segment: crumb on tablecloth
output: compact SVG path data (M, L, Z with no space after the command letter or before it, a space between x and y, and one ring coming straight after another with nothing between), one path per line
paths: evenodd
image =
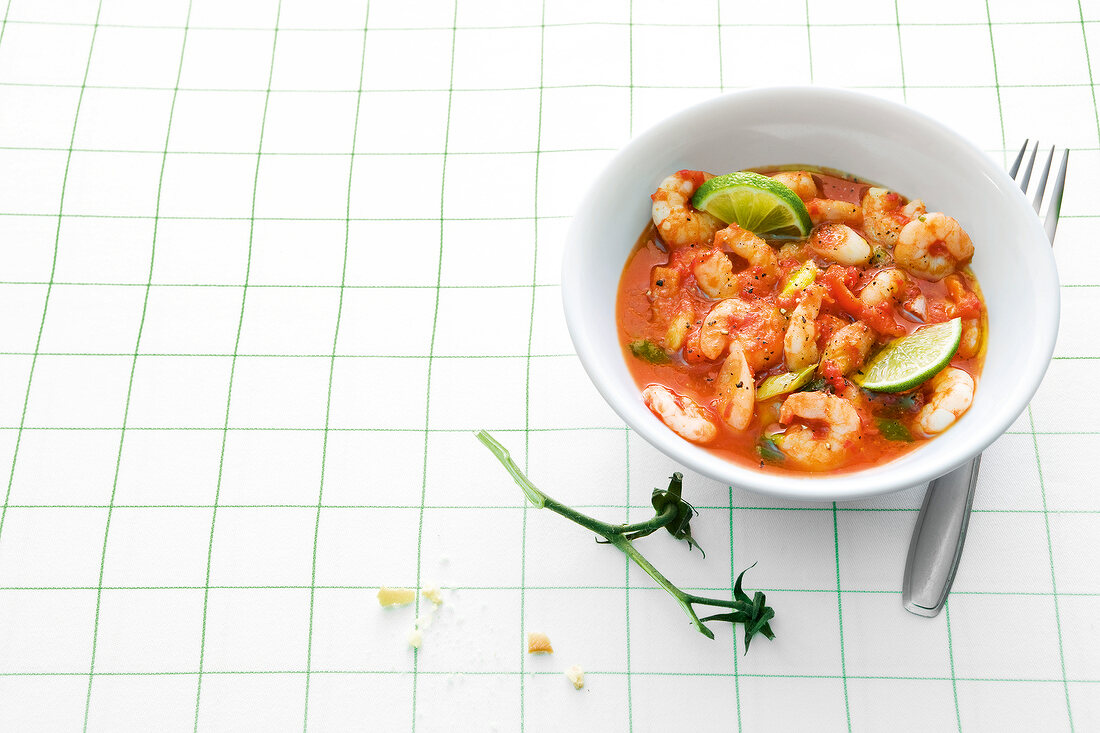
M379 590L377 596L379 602L381 606L385 607L401 605L406 605L415 601L415 592L413 589L401 588L391 588L383 586Z
M546 634L539 632L528 632L527 638L528 653L553 654L553 649L550 640Z

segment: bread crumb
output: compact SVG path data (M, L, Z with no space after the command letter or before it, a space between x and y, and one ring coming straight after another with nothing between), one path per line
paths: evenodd
M421 591L422 595L432 602L434 605L438 606L442 604L443 600L439 586L426 586Z
M385 607L401 605L406 605L415 601L415 591L411 589L401 588L397 588L381 587L378 592L377 597L381 606Z
M538 653L553 654L553 649L550 640L546 634L539 632L528 632L527 637L528 653Z
M419 649L423 641L423 632L427 630L431 625L434 619L435 606L431 606L424 614L419 616L415 619L413 628L409 633L408 637L410 646Z
M564 674L573 685L575 689L579 690L584 687L585 682L583 669L578 665L573 665L565 670Z

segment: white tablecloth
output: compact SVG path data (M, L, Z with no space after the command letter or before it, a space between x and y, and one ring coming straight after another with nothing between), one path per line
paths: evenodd
M894 3L417 2L174 2L9 0L0 29L0 461L9 467L0 524L0 729L9 730L701 730L1100 730L1100 402L1095 384L1100 296L1099 124L1092 67L1100 53L1100 7L1095 2L901 1ZM692 630L677 605L619 554L553 514L523 508L522 495L469 431L490 429L548 492L613 522L646 517L650 491L678 468L624 427L586 381L564 329L557 284L564 230L586 178L635 132L690 103L751 84L845 85L908 104L953 126L1002 161L1028 137L1074 148L1058 240L1064 318L1054 361L1033 405L986 454L965 556L946 612L928 621L902 611L899 584L920 490L839 506L789 505L687 475L685 496L701 510L693 526L706 560L660 532L639 547L680 586L728 598L733 571L758 562L745 581L776 609L775 642L757 638L748 656L726 626L713 642ZM440 584L444 601L416 654L406 644L416 608L380 609L377 587ZM556 653L542 658L525 654L525 631L548 632ZM579 693L560 673L574 663L589 673Z

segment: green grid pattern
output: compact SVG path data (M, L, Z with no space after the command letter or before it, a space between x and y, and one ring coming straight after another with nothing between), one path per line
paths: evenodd
M586 21L549 23L478 25L460 24L445 26L422 25L418 26L377 26L371 29L376 31L473 30L502 30L573 27L600 27L708 28L715 27L745 28L813 27L828 28L834 27L853 28L894 27L895 22L817 22L811 23L750 22L706 23L664 22L636 22L632 20L624 22L590 20ZM184 30L189 27L196 30L219 30L259 32L276 30L262 25L236 26L200 25L140 24L69 22L53 20L13 20L7 21L14 25L40 25L62 27L84 27L123 28L149 30ZM1055 25L1076 27L1082 25L1100 23L1100 19L1079 20L976 21L972 22L955 21L947 23L907 22L903 25L918 27L937 27L948 25L961 27ZM358 29L351 27L310 27L297 26L283 30L322 32L350 32Z
M673 468L588 393L560 325L555 258L570 208L549 167L574 155L585 167L615 151L597 129L560 130L547 94L623 93L621 141L659 116L653 100L742 89L725 74L741 43L805 30L806 68L790 67L785 83L813 83L833 52L825 34L880 34L899 63L895 82L853 78L847 85L913 104L923 94L970 90L995 93L997 116L974 106L998 132L974 143L1005 161L1015 152L1014 123L1049 142L1066 130L1041 109L1023 121L1005 96L1088 89L1089 127L1071 143L1080 158L1071 175L1060 256L1093 232L1100 214L1079 198L1100 134L1088 36L1097 23L1079 1L1075 19L1031 20L1007 4L985 2L983 18L918 19L922 4L899 0L880 18L857 20L805 0L804 16L783 21L719 1L686 4L676 23L655 22L650 10L630 1L616 20L596 6L567 21L553 2L519 2L495 23L471 0L434 3L402 16L396 2L361 0L340 24L273 2L269 22L223 23L189 0L166 22L78 10L41 18L26 0L9 0L0 27L0 98L14 90L34 101L73 90L72 120L65 139L22 145L21 129L0 117L0 152L43 171L64 153L56 195L14 208L0 196L3 262L16 267L0 281L14 330L1 332L0 452L12 460L0 521L0 679L25 705L0 706L0 729L209 729L249 720L257 728L432 730L466 724L474 714L504 730L583 729L597 719L608 730L648 729L669 716L651 679L698 705L677 712L685 725L798 730L809 717L822 730L880 730L895 727L868 690L883 690L907 722L930 729L1100 728L1092 698L1100 681L1100 640L1087 624L1100 608L1100 586L1080 566L1094 561L1100 504L1081 491L1074 463L1100 433L1091 416L1062 410L1058 380L1079 379L1100 353L1078 333L1063 332L1050 379L1026 413L986 456L967 560L943 617L916 625L900 610L898 582L919 490L871 501L819 506L778 504L689 475L708 560L669 554L685 590L731 595L736 571L758 560L749 585L775 595L779 639L745 656L735 635L705 645L670 615L663 594L624 561L620 578L601 550L582 546L558 560L556 552L579 539L520 502L512 486L465 435L478 426L500 434L538 484L608 518L645 510L650 485ZM179 293L241 297L224 319L236 325L233 349L142 349L151 297ZM186 158L244 160L252 164L250 210L233 215L161 210L174 162ZM78 145L88 90L132 96L171 91L160 148ZM161 224L249 224L240 270L207 282L158 270ZM173 137L181 91L264 96L254 150L221 144L179 148ZM341 229L340 264L323 282L257 281L254 256L276 256L257 223L333 224ZM316 152L264 148L273 96L287 93L356 97L349 135ZM338 164L343 215L270 215L257 209L275 163L294 159ZM471 123L451 102L467 92L538 93L528 140L488 150L455 149L459 126ZM416 348L380 344L368 354L343 347L353 294L421 298L431 315ZM438 201L411 215L367 215L355 184L386 159L439 160ZM69 167L92 154L99 172L133 158L160 157L151 210L134 214L71 204L88 193ZM261 313L258 293L313 295L332 308L308 316L311 331L332 335L331 348L250 350L241 337ZM238 59L267 69L265 88L189 86L188 73L203 52L188 39L213 30L270 39L266 57ZM362 137L360 122L387 114L379 99L447 94L439 151L410 150ZM975 31L989 38L991 83L927 83L930 58L908 32L939 27ZM526 233L491 245L524 252L522 265L480 283L455 284L447 254L478 243L447 229L454 222L514 223ZM445 353L454 310L524 291L514 348ZM149 226L146 277L99 271L71 277L79 248L105 244L68 229L82 224ZM284 83L289 39L309 39L315 49L354 36L358 86L324 90ZM557 82L561 60L548 55L548 32L580 42L589 31L616 35L626 59L619 79ZM404 83L406 70L370 68L371 43L416 30L451 36L436 70L448 84ZM461 165L525 164L533 176L532 196L516 210L457 212L455 202L473 203ZM226 364L226 379L215 383L219 418L142 423L150 406L188 416L179 376L150 395L138 387L161 367L196 373L200 363ZM358 283L348 267L353 255L385 246L355 228L366 223L438 227L438 242ZM406 650L403 636L422 607L378 617L371 593L380 585L419 585L441 579L448 598L419 652ZM712 30L718 78L668 83L645 64L655 33L672 44ZM537 47L537 73L470 76L469 37L502 39L515 31ZM25 33L87 38L67 80L27 82L12 71L30 66ZM1041 48L1079 29L1083 68L1051 68L1027 81L1012 76L1037 48L1014 48L997 37L1026 27ZM160 81L135 83L109 66L128 41L152 34L180 44ZM1034 609L1032 640L982 627L982 609L1008 615ZM526 631L548 631L560 651L549 666L524 654ZM308 486L280 501L264 501L264 490L287 491L279 474L301 464ZM499 385L520 385L522 409L471 399ZM77 296L111 301L90 328L64 300ZM583 709L559 675L578 661L590 678ZM335 418L350 403L391 418L349 425ZM87 404L55 407L68 382L88 381ZM1073 282L1062 292L1087 309L1100 282ZM120 348L107 320L117 314L135 324ZM363 451L370 459L350 490L346 477ZM159 517L197 524L199 533L174 532ZM513 121L482 120L488 142ZM191 494L171 494L181 465ZM142 714L118 718L120 694ZM576 485L585 470L602 478L589 490ZM383 372L401 387L370 391ZM294 254L310 253L311 242L282 242ZM306 371L315 365L319 390L308 392ZM263 403L276 400L288 411L273 418ZM1014 717L997 719L990 699ZM469 628L483 620L494 636ZM51 618L45 634L32 621Z
M433 355L439 312L444 240L444 217L446 185L447 150L450 134L457 30L458 2L454 3L451 31L450 67L450 85L448 89L447 113L444 129L444 153L440 180L439 247L437 258L435 290L426 382L426 391L422 474L417 532L416 566L415 587L422 587L421 579L424 517L427 492L427 469L430 439L430 404ZM417 720L416 709L418 685L416 677L419 672L419 650L414 650L413 655L413 683L410 716L410 728L415 730ZM415 604L416 613L419 618L421 598L418 592Z
M233 392L233 384L237 362L237 353L243 328L251 268L255 210L262 158L264 131L266 127L271 81L274 72L278 39L278 23L277 19L272 35L271 59L268 65L268 87L265 91L265 100L261 120L251 201L252 206L245 274L233 355L232 354L226 401L225 420L222 433L221 450L218 465L218 478L211 517L204 589L202 623L194 713L194 729L199 729L206 646L206 639L210 589L210 580L222 480ZM281 0L275 13L281 12Z
M119 433L119 446L104 532L103 546L100 559L92 643L83 729L88 729L90 707L92 699L97 648L99 639L99 627L101 608L103 578L106 561L114 503L122 460L127 421L133 392L134 376L137 366L142 334L145 324L155 263L159 211L167 158L167 149L186 49L187 29L185 24L176 76L176 89L173 93L165 134L165 142L158 179L156 206L154 217L148 279L145 290L134 350L131 362L121 429ZM97 23L102 10L102 0L100 0L97 16ZM93 33L92 48L94 49L95 37ZM188 18L191 10L189 3ZM77 118L79 122L79 105ZM74 123L74 137L76 132ZM30 389L28 384L28 398ZM13 471L15 461L13 457Z
M344 302L344 286L346 279L350 226L350 219L345 223L343 261L341 275L341 288L333 339L333 345L328 378L328 391L326 400L325 429L322 450L320 477L313 544L313 552L311 574L309 632L307 648L307 665L303 721L303 730L308 726L309 685L311 670L311 659L317 562L317 546L320 530L327 451L329 419L331 414L331 397L341 316ZM357 97L356 109L351 146L354 152L362 103L361 93L369 22L370 5L368 0L364 16L363 39L363 50L361 55L359 81L360 93ZM347 209L350 218L351 198L351 189L354 171L354 154L349 154Z

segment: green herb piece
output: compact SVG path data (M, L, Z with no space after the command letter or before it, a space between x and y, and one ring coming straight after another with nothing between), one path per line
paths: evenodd
M698 513L691 505L682 499L682 474L676 472L670 479L668 490L654 489L651 500L658 517L671 510L676 512L675 518L665 528L675 539L687 541L689 547L689 552L692 547L698 547L705 558L705 553L692 536L689 523L691 518ZM643 535L635 533L627 539L631 541L651 533L646 531Z
M821 377L819 377L807 383L804 387L796 390L800 392L810 392L822 390L827 384L827 380Z
M882 247L876 246L873 250L869 262L869 264L873 266L877 266L887 262L889 255L888 251Z
M888 419L900 419L912 416L922 405L917 393L907 393L903 394L879 392L861 389L862 393L873 403L873 409L876 417Z
M786 457L784 453L779 448L776 441L772 438L763 436L758 440L757 447L757 451L760 456L766 460L774 463L778 463L784 461Z
M774 634L771 629L769 622L774 616L774 610L766 606L766 595L760 591L756 591L751 601L742 588L742 579L747 570L755 567L755 563L739 574L735 582L734 591L735 600L750 606L750 611L736 610L726 613L704 617L701 621L719 620L743 624L745 629L745 649L747 653L751 640L756 633L760 633L770 640L774 639Z
M630 343L629 349L634 356L648 362L656 364L666 363L670 360L668 354L659 346L652 341L645 339L639 339Z
M914 412L917 408L917 399L915 394L907 394L897 399L895 403L895 408L903 412Z
M876 418L876 423L881 434L888 440L895 441L912 442L913 438L910 432L902 423L897 420L885 418Z
M769 623L774 616L774 610L766 606L764 594L758 591L751 600L742 588L743 570L736 580L733 599L714 599L683 592L664 576L635 548L633 541L649 535L664 527L675 539L687 541L689 548L700 546L691 536L689 521L697 512L682 497L682 473L672 475L668 489L654 489L652 500L656 513L653 518L640 523L614 525L598 520L560 503L536 488L513 461L508 450L483 429L474 433L479 441L487 447L510 474L536 508L546 508L599 535L602 543L614 545L650 576L653 580L676 600L699 632L712 639L714 634L705 621L725 621L744 625L746 653L752 637L759 633L769 639L775 638ZM700 619L695 610L695 605L725 608L728 612Z

